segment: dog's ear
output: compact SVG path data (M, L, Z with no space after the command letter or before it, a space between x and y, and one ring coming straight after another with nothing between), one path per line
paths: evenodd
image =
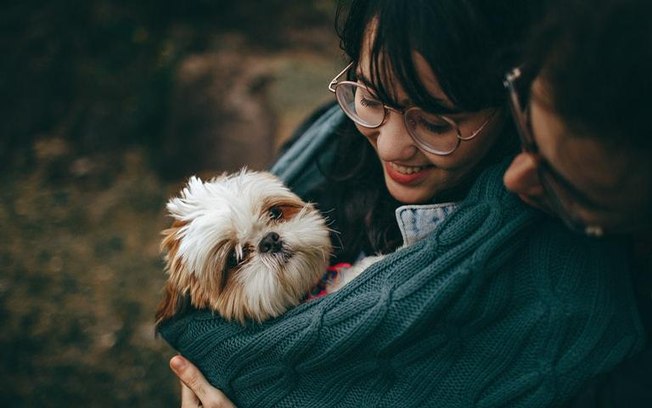
M162 231L163 238L161 242L161 251L165 253L166 267L167 273L169 274L164 296L157 309L155 316L157 326L164 321L183 311L189 302L189 297L187 294L187 288L182 288L181 282L185 281L182 261L178 255L178 251L180 243L180 230L187 223L177 220L175 220L171 227Z
M165 288L165 292L164 297L158 306L155 316L156 326L158 326L163 322L181 313L189 307L190 303L190 299L188 294L185 294L180 291L169 281Z
M180 238L181 228L185 226L188 222L177 220L175 220L170 227L162 231L161 234L163 237L160 247L161 252L166 252L166 259L168 263L167 267L170 267L172 258L177 258L176 253L177 254L180 243Z

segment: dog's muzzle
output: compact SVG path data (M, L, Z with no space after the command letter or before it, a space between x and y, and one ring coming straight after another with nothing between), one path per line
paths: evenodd
M283 246L283 242L278 234L274 232L270 232L261 239L258 246L258 250L262 253L269 253L274 254L282 251Z

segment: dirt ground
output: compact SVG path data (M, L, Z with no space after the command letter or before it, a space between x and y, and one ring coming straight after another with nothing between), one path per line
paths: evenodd
M29 142L27 149L14 156L0 175L0 407L179 407L178 385L168 368L168 359L175 352L154 334L153 316L165 278L159 249L160 231L169 223L163 210L167 198L178 191L180 184L189 172L210 173L239 164L212 162L204 168L183 169L163 176L157 154L167 154L166 159L174 161L175 143L192 138L177 120L160 131L160 140L173 146L166 153L142 143L126 143L104 151L81 149L62 130L42 133ZM331 98L325 87L341 65L334 33L323 31L319 46L291 46L292 42L265 50L244 49L252 65L264 68L265 88L264 99L252 99L254 112L262 112L269 120L272 140L263 156L271 158L280 142L313 108ZM223 125L244 133L255 120L223 108L220 124L211 124L211 108L222 109L209 103L203 106L209 132L197 138L223 137ZM209 47L194 55L218 58L222 50ZM190 101L203 97L201 92L182 94ZM247 156L236 158L247 165ZM211 133L211 126L219 126L217 133ZM178 131L168 131L174 124ZM264 167L264 161L254 166Z

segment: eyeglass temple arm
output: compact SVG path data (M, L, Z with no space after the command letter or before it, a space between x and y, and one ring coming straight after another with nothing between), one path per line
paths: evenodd
M519 66L520 67L516 67L511 71L507 73L504 82L505 87L512 88L513 88L513 84L516 79L520 78L522 74L521 67Z
M538 147L533 141L531 135L528 135L526 130L527 126L525 114L517 95L516 82L523 74L522 65L514 68L506 74L503 84L509 93L509 103L513 119L516 124L516 128L521 140L521 144L525 151L532 153L538 151Z
M497 108L492 111L492 112L482 124L479 128L474 131L470 136L466 137L461 137L459 129L458 128L458 133L457 138L460 140L467 141L471 140L476 137L479 133L481 133L485 127L489 124L498 112L498 108Z
M341 77L353 66L354 62L352 61L332 80L331 81L328 86L329 91L334 92L335 92L335 86Z

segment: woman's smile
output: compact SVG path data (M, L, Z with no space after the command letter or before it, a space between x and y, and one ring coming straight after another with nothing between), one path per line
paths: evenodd
M457 115L454 132L460 135L468 136L480 129L479 137L459 142L453 153L445 154L436 154L420 148L409 128L410 122L406 122L405 113L391 110L385 110L383 121L378 127L367 127L355 121L356 128L370 142L382 164L386 187L390 195L396 200L404 204L424 204L436 200L436 196L445 191L455 189L473 170L489 151L498 138L503 123L492 108ZM454 105L443 91L430 65L420 53L413 52L414 64L421 81L429 93L449 109L455 110ZM370 78L373 72L368 49L364 47L362 57L355 71L358 78ZM399 85L395 85L395 99L401 101L401 107L414 106L404 89ZM447 136L455 137L455 133L451 134L452 124L446 128ZM390 75L388 80L394 79Z
M435 167L432 165L412 166L402 165L392 162L385 162L385 171L388 177L398 184L407 185L415 184L427 177L428 171Z

